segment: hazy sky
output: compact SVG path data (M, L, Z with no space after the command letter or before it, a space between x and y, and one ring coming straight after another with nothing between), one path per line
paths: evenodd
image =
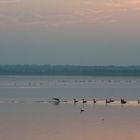
M69 64L92 65L140 65L140 0L0 0L0 64Z

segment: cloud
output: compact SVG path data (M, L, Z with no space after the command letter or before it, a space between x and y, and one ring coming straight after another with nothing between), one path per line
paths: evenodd
M8 4L17 3L21 1L19 0L0 0L0 4Z
M94 0L80 0L79 4L76 8L70 7L70 9L68 10L59 6L55 8L46 6L44 9L39 9L33 5L29 5L27 1L28 0L25 0L24 3L21 3L21 9L18 5L16 10L16 6L12 7L8 12L5 5L5 10L2 11L0 8L0 27L2 26L27 27L58 27L73 26L85 24L102 24L106 23L113 24L120 21L123 16L124 19L127 12L125 11L131 12L130 8L131 9L136 10L140 10L140 0L122 0L124 1L118 0L110 0L102 1L98 2ZM0 0L0 4L3 3L13 3L20 2L20 0ZM122 16L120 19L120 15ZM32 4L34 3L29 3Z
M140 0L124 0L122 1L118 0L110 1L112 0L109 1L105 3L106 7L112 10L113 11L114 10L123 11L127 11L131 9L136 10L138 8L140 8Z
M140 0L122 0L124 1L120 0L113 0L99 1L97 2L93 0L83 0L83 3L89 6L96 7L101 7L105 9L105 10L118 11L116 10L121 11L125 11L130 9L130 8L135 10L140 8Z

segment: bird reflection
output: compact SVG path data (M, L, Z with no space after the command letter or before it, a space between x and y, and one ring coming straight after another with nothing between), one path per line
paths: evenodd
M53 105L58 106L60 103L61 102L52 102Z

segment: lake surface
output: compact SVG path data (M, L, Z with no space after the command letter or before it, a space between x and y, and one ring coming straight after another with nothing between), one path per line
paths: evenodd
M139 140L140 134L139 135L140 125L140 106L137 102L137 99L140 98L140 77L97 77L65 76L66 77L58 76L1 76L0 79L0 139L5 140L72 140L70 139L77 140L93 139L98 140L119 140L117 139L126 140ZM55 104L50 102L53 97L57 97L68 102L63 102L59 104ZM105 99L110 97L116 100L115 103L105 105ZM120 98L126 99L129 102L125 105L120 105ZM84 97L89 103L83 105L80 100ZM80 102L76 104L72 103L74 98L78 99ZM97 98L97 104L93 104L92 99ZM80 113L80 108L84 109L84 112Z

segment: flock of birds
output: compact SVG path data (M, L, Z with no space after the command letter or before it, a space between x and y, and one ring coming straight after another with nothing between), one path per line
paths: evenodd
M115 100L111 98L107 99L105 99L105 103L107 104L115 102ZM53 101L58 104L62 101L58 98L53 98ZM125 99L121 99L120 102L122 105L125 104L127 104L127 101ZM83 104L86 104L88 101L83 98L82 101ZM74 105L75 104L79 102L79 100L75 99L73 101ZM97 100L95 99L93 99L93 103L96 104L97 102ZM82 112L84 112L84 109L82 108L79 110ZM137 103L140 104L140 99L139 100L138 98Z

